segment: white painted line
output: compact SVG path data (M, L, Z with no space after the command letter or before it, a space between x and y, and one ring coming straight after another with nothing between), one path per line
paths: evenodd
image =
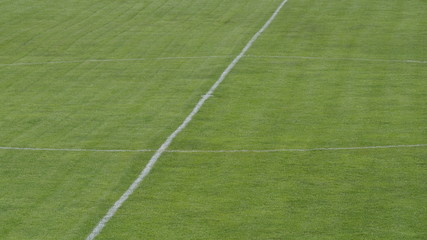
M212 86L205 95L201 98L192 111L185 119L182 123L166 140L156 152L152 157L146 166L137 178L115 204L111 207L107 213L101 220L86 239L87 240L93 240L102 230L107 222L114 216L117 211L128 198L135 190L139 185L144 178L149 174L154 165L162 154L164 153L177 135L189 124L192 119L198 112L205 102L213 93L229 73L246 53L252 45L258 38L268 27L278 14L287 1L288 0L284 0L279 6L273 14L257 33L253 36L240 53L239 55L234 58L234 59L224 71L216 82Z
M229 58L232 56L190 56L188 57L168 57L146 58L140 58L118 59L91 59L83 60L61 61L39 62L10 63L8 64L0 64L0 66L25 66L36 65L59 64L75 63L96 62L116 62L137 61L160 60L168 60L191 59L198 59L221 58ZM336 60L351 61L356 61L379 62L391 62L410 63L427 64L427 61L417 60L394 60L380 59L358 58L344 58L322 57L298 56L264 56L250 55L246 55L243 57L252 58L275 58L298 59L323 60L336 61Z
M0 66L21 66L36 65L57 64L75 63L96 62L118 62L133 61L137 61L158 60L169 60L190 59L199 59L220 58L229 58L232 56L191 56L187 57L168 57L146 58L140 58L118 59L91 59L83 60L61 61L39 62L28 63L30 62L24 63L18 63L0 64Z
M36 151L56 151L75 152L154 152L155 150L146 149L136 150L116 149L82 149L56 148L29 148L11 147L0 147L0 150L17 150Z
M170 150L166 152L183 153L260 153L283 152L298 152L321 151L325 151L348 150L356 150L377 149L400 148L427 147L427 144L416 144L412 145L398 145L376 146L354 147L327 148L322 148L300 149L282 149L260 150Z
M247 58L274 58L295 59L302 59L317 60L321 60L338 61L336 60L343 61L356 61L377 62L389 62L406 63L410 63L427 64L427 61L415 60L394 60L380 59L360 58L343 58L325 57L321 57L301 56L266 56L250 55L246 55Z
M319 148L303 149L258 149L224 150L166 150L163 152L176 153L243 153L248 152L252 153L285 152L296 152L319 151L349 150L377 149L398 148L408 148L423 147L427 147L427 144L413 144L411 145L396 145L374 146L348 147L334 147L336 148L328 147ZM12 150L35 151L53 151L76 152L154 152L157 150L147 149L136 150L126 149L67 149L45 148L31 148L9 147L0 147L0 150Z

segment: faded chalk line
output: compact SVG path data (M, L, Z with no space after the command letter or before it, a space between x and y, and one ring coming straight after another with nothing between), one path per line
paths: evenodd
M298 59L319 60L340 61L356 61L377 62L387 62L406 63L410 63L427 64L427 61L415 60L404 60L388 59L382 59L362 58L352 58L348 57L346 58L326 57L322 57L302 56L272 56L252 55L247 55L244 57L251 58L273 58L294 59Z
M120 62L139 61L160 60L169 60L190 59L199 59L220 58L229 58L232 56L189 56L187 57L167 57L145 58L140 58L118 59L92 59L80 60L60 61L38 62L29 63L31 62L22 63L16 63L4 64L0 64L0 66L20 66L37 65L58 64L76 63L97 62Z
M229 150L167 150L163 152L174 153L258 153L281 152L297 152L320 151L326 151L349 150L357 150L376 149L399 148L408 148L423 147L427 147L427 144L414 144L410 145L395 145L373 146L347 147L324 147L318 148L298 149L251 149ZM154 152L157 150L149 149L134 150L128 149L72 149L64 148L66 149L44 148L30 148L8 147L0 147L0 150L12 150L35 151L53 151L76 152Z
M155 150L146 149L136 150L116 149L82 149L62 148L41 148L13 147L0 147L0 150L12 150L41 151L55 151L74 152L154 152Z
M253 36L240 53L228 66L223 72L219 78L211 87L205 95L203 95L191 112L180 125L166 140L155 153L150 160L146 166L137 178L131 185L128 189L114 204L108 211L98 224L92 231L86 239L87 240L91 240L95 238L102 230L107 222L114 216L117 211L128 198L136 189L142 181L150 172L154 165L162 154L166 151L174 139L181 131L185 129L192 119L198 112L205 102L207 100L208 100L217 88L240 60L246 53L258 38L268 27L278 14L287 1L288 0L284 0L278 7L272 15L257 33Z
M5 64L0 64L0 66L20 66L41 65L56 64L79 63L102 62L123 62L138 61L161 60L168 60L191 59L198 59L221 58L229 58L233 56L188 56L186 57L168 57L146 58L140 58L118 59L94 59L80 60L60 61L38 62L13 63ZM295 59L322 60L331 61L351 61L374 62L387 62L404 63L408 63L427 64L427 61L417 60L399 60L381 59L359 58L353 58L349 57L345 58L325 57L298 56L273 56L251 55L245 55L244 58L272 58Z
M183 153L260 153L283 152L298 152L321 151L326 151L349 150L357 150L376 149L399 148L406 148L423 147L427 147L427 144L416 144L412 145L396 145L376 146L354 147L340 147L332 148L326 147L320 148L298 149L273 149L267 150L269 149L261 150L170 150L166 152Z

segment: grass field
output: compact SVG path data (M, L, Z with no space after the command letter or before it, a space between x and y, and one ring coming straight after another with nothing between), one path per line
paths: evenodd
M372 239L378 240L427 239L427 83L427 2L423 0L373 0L342 1L289 0L266 31L259 37L189 124L173 141L168 150L161 156L149 175L111 219L96 239ZM23 0L5 0L0 3L0 147L0 239L11 240L85 239L106 213L135 180L155 152L188 116L199 100L272 15L282 0L172 0L120 1L46 0L31 2ZM363 148L389 145L385 148Z

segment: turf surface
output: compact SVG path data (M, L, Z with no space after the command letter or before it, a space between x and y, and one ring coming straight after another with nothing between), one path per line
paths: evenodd
M36 3L20 0L1 2L0 67L0 146L44 148L127 149L157 149L165 139L185 118L199 99L260 27L264 24L281 1L161 0L151 1L40 1ZM256 42L190 124L173 142L170 149L201 150L267 149L337 147L354 147L427 143L427 84L427 48L425 44L427 3L421 0L339 1L289 0L274 22ZM97 239L426 239L426 169L427 147L411 148L269 153L167 153L161 157L154 170L112 219ZM0 150L0 239L84 239L111 206L130 185L153 153L67 152Z

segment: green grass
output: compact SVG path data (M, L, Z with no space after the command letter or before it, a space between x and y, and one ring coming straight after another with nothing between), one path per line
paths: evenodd
M100 239L300 239L422 239L426 237L423 227L426 221L425 198L425 150L374 150L331 152L287 153L230 153L166 154L148 178L119 212L100 236Z
M0 236L4 239L82 239L84 235L91 231L93 223L99 220L96 214L109 208L111 203L117 200L117 196L121 195L126 189L128 184L140 170L140 166L146 164L150 154L120 153L66 153L1 151L0 156L1 162L0 177Z
M134 1L58 1L44 0L33 4L23 0L1 1L0 68L0 146L48 148L125 149L157 149L178 126L231 61L267 20L281 1L164 0ZM200 150L271 149L378 146L376 145L427 144L427 107L426 63L348 60L348 58L427 61L425 34L427 3L422 0L339 1L289 0L270 27L264 32L187 127L172 143L171 149ZM395 239L425 239L427 218L426 169L427 147L411 148L267 153L165 153L147 178L111 220L97 239ZM84 239L134 180L153 153L69 152L0 150L0 239ZM97 62L84 60L101 59L127 59L146 58L137 61ZM161 57L194 57L198 56L220 56L219 58L155 59ZM7 64L48 62L65 61L57 64L13 65ZM292 56L317 57L313 59L292 58Z
M425 143L427 134L426 120L427 111L423 106L427 98L424 81L427 71L426 67L413 64L307 60L293 59L270 59L246 58L233 72L212 99L195 119L190 128L186 129L174 143L171 148L182 149L268 149L334 147L350 147Z

